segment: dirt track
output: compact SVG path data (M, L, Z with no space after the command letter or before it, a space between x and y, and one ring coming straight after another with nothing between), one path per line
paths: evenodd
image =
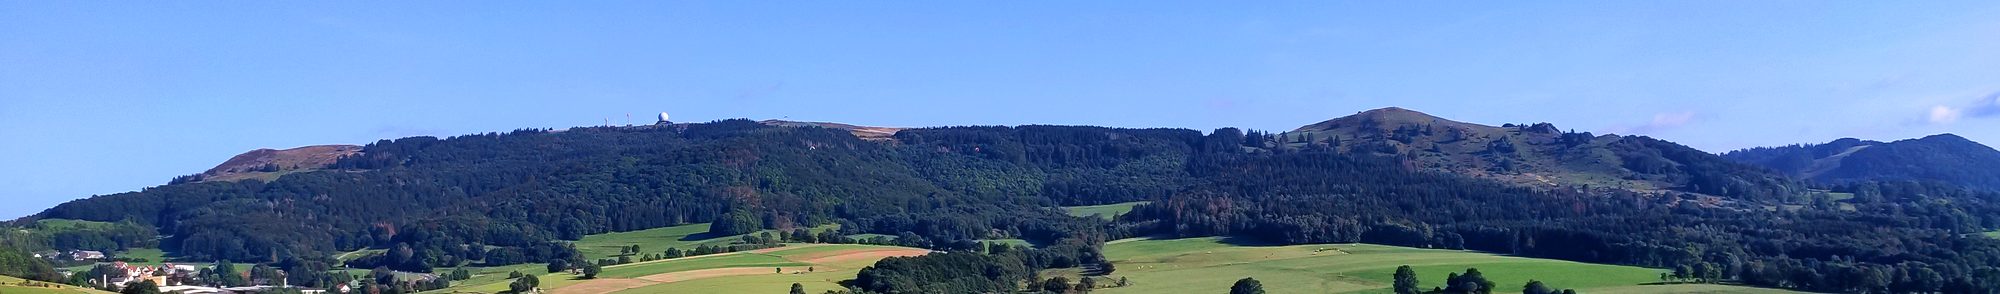
M596 279L552 290L550 293L555 294L589 294L610 293L657 284L657 282L637 279L607 279Z
M745 267L743 268L725 268L698 270L678 272L658 274L642 277L639 279L662 283L668 283L700 279L730 276L755 275L762 274L778 274L774 267Z

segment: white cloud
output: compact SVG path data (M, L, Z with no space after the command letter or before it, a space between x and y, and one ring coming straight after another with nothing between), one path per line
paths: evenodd
M1688 110L1684 112L1670 113L1663 113L1655 114L1652 120L1646 127L1665 128L1676 127L1684 125L1692 121L1696 114Z
M1969 105L1958 107L1946 105L1936 105L1930 108L1924 117L1924 121L1931 124L1950 124L1966 118L1982 118L2000 116L2000 91L1977 98Z
M1957 121L1963 113L1959 110L1948 106L1938 105L1930 109L1927 119L1929 123L1938 124L1947 124Z

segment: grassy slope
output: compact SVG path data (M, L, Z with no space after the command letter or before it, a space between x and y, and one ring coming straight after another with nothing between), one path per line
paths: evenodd
M613 278L634 278L657 274L706 269L744 267L765 267L769 268L799 266L806 266L806 264L785 259L776 255L749 253L703 256L673 260L666 262L641 263L607 267L599 276Z
M979 243L984 244L992 244L994 243L1005 244L1017 247L1035 247L1034 243L1021 239L987 239L985 240L978 240Z
M784 293L790 290L790 284L797 283L805 287L808 293L822 293L828 290L842 289L838 282L853 279L860 269L874 264L878 259L866 259L837 262L812 264L800 262L806 266L813 267L814 272L802 274L778 274L720 277L654 285L624 291L619 293L704 293L729 294ZM780 250L764 254L787 260L795 260L797 256L843 251L852 251L891 248L900 248L891 246L861 245L820 245L811 247ZM794 268L787 266L787 272L793 271Z
M635 231L589 235L574 243L588 260L616 257L622 248L632 245L640 245L643 254L655 254L662 253L668 248L692 249L700 245L725 245L738 240L743 235L712 235L707 233L711 226L706 223L694 224ZM808 229L813 233L838 229L838 225L828 225ZM747 235L760 235L766 233L776 234L784 233L776 230L764 230Z
M644 254L656 254L664 252L668 248L692 249L700 245L724 245L737 240L742 235L716 236L707 234L710 224L702 223L635 231L588 235L574 244L589 260L617 257L620 249L632 245L639 245ZM488 268L473 268L475 275L474 279L460 282L442 292L464 292L493 293L505 290L511 279L506 278L510 272L518 270L525 274L541 275L545 290L581 282L572 279L571 274L547 274L544 263ZM602 275L606 277L635 277L655 273L711 268L717 264L697 263L665 265L654 262L607 267ZM747 266L778 265L784 263L747 259L732 259L719 264L727 267L734 262ZM824 226L811 229L815 232L837 228L837 226ZM704 258L728 256L704 256ZM701 259L687 259L694 262Z
M577 248L589 260L618 256L621 248L633 245L640 245L642 252L653 253L663 252L668 248L690 249L703 244L718 245L734 241L738 236L719 236L706 234L710 228L709 224L701 223L636 231L588 235L575 243Z
M788 272L803 267L813 267L814 272L806 274L780 274L722 277L655 285L626 291L632 293L781 293L788 290L792 283L804 284L815 293L839 288L837 281L852 279L859 269L874 263L873 259L820 264L809 263L793 260L795 256L822 255L829 252L866 250L897 247L868 245L815 245L792 249L784 249L763 253L728 253L604 267L601 278L635 278L657 274L709 269L749 267L758 268L786 268ZM507 271L497 271L497 278L487 279L480 277L444 292L493 293L504 291L511 280L505 279ZM539 274L543 289L554 289L585 282L567 273L546 274L539 264L530 269L523 269L524 273Z
M14 277L4 276L0 276L0 293L9 294L107 294L108 292L65 285L54 285L54 287L28 287L19 285L24 279Z
M107 222L87 221L82 220L60 219L43 219L36 221L36 224L49 231L59 231L103 228L112 226L116 224Z
M1105 245L1105 254L1115 262L1118 270L1110 276L1129 278L1133 285L1122 288L1100 289L1097 293L1223 292L1238 278L1253 277L1261 281L1271 293L1317 293L1334 292L1389 293L1394 268L1401 265L1411 265L1417 270L1423 289L1439 286L1447 273L1478 268L1502 290L1517 289L1531 278L1557 287L1572 288L1589 294L1598 289L1673 293L1679 290L1718 293L1740 290L1751 292L1779 290L1707 285L1677 285L1636 287L1643 283L1657 282L1661 270L1645 268L1514 257L1463 251L1421 249L1363 244L1344 244L1277 246L1239 246L1227 244L1216 237L1166 240L1122 240Z
M1149 203L1145 201L1129 202L1112 204L1088 206L1080 206L1062 207L1070 215L1079 217L1098 216L1107 219L1112 219L1119 215L1130 212L1137 205Z

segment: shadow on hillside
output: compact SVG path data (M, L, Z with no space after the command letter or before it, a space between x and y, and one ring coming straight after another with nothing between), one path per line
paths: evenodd
M1205 238L1216 238L1219 243L1235 246L1254 247L1271 247L1297 245L1299 244L1287 244L1276 242L1272 242L1253 238L1237 236L1209 237L1176 237L1160 235L1142 237L1149 240L1159 240L1163 241L1168 240L1198 239Z
M1257 247L1267 247L1288 246L1293 244L1287 244L1245 237L1235 236L1227 236L1219 239L1220 243L1236 246Z
M677 240L682 241L699 241L720 238L729 236L723 235L711 232L703 232L701 233L692 234L684 236Z

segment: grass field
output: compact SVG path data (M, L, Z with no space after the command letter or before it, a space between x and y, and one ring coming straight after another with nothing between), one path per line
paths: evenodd
M24 279L6 276L0 276L0 294L108 294L108 292L65 285L58 285L51 283L47 286L21 286Z
M740 236L733 235L725 236L709 235L710 226L706 223L702 223L635 231L588 235L575 243L578 250L589 260L593 260L618 256L620 249L632 245L640 245L642 251L652 253L663 252L668 248L690 249L703 244L718 245L730 243Z
M1127 287L1100 289L1095 293L1222 293L1237 279L1252 277L1262 281L1269 293L1389 293L1394 269L1401 265L1411 265L1417 272L1424 289L1439 286L1448 273L1461 272L1468 268L1478 268L1504 292L1515 291L1532 278L1556 287L1575 289L1585 293L1597 293L1599 289L1640 293L1783 293L1778 290L1715 285L1678 285L1640 286L1645 283L1657 282L1662 270L1636 267L1594 264L1506 256L1464 251L1422 249L1364 244L1337 244L1281 246L1237 246L1216 237L1160 240L1122 240L1108 243L1103 251L1118 267L1110 278L1127 277L1133 284Z
M707 269L738 267L753 267L768 268L802 266L807 266L807 264L788 260L779 256L768 254L731 254L727 255L701 256L667 262L645 263L622 265L605 268L599 277L618 278L636 278L655 274Z
M815 260L819 257L837 256L883 250L909 250L903 247L868 245L813 245L804 247L780 249L756 255L775 257L798 265L785 267L786 274L777 273L718 277L659 284L627 290L618 293L707 293L727 294L786 293L794 282L806 287L807 293L820 293L841 288L837 282L852 279L861 269L883 258L878 256L864 256L843 260ZM812 267L812 272L798 273L799 266Z
M710 230L709 224L703 223L634 231L589 235L574 243L578 249L589 261L617 256L621 249L633 245L639 245L644 253L659 253L669 248L691 249L702 244L717 245L726 244L740 237L736 235L724 236L711 236L706 233ZM517 270L525 274L540 275L547 273L544 264L525 264L508 266L471 268L475 273L473 279L455 283L453 287L439 292L461 292L494 293L505 290L510 272ZM562 284L571 283L567 274L556 274L543 277L544 284ZM351 254L348 258L358 257L378 250L365 250Z
M1017 247L1035 247L1034 243L1021 239L989 239L985 240L979 240L977 241L983 245L998 243L1011 245Z
M721 254L605 267L600 279L632 279L659 274L725 268L769 268L774 275L759 275L737 283L761 279L775 281L790 281L778 286L781 292L788 290L790 284L800 279L815 279L824 280L844 273L840 280L851 279L860 267L847 268L843 266L809 263L788 259L793 256L816 256L850 251L899 247L860 245L815 245L793 244L787 247L764 250L760 253ZM662 252L669 248L691 249L700 245L724 245L738 240L742 235L716 236L708 235L709 224L694 224L637 231L589 235L573 244L590 260L616 257L622 248L638 244L644 253L651 254ZM474 268L474 279L455 283L454 287L435 292L446 293L497 293L506 289L509 273L517 270L525 274L539 275L544 289L557 289L585 282L565 273L548 274L543 264L529 264L502 267ZM804 274L775 275L778 267L803 269L809 267L820 271ZM662 284L654 287L671 288L680 286L663 286L685 284L699 285L711 279L698 279L686 282ZM838 229L837 225L810 228L814 232ZM824 289L834 289L837 285L827 282ZM752 233L757 236L765 232L777 234L777 230ZM736 277L718 278L728 281Z
M807 285L809 292L818 293L839 288L837 281L852 279L860 268L870 265L883 257L866 255L873 252L913 250L902 247L867 245L791 244L785 247L748 252L726 253L605 267L597 280L581 280L568 273L546 274L539 264L520 270L524 273L541 275L542 288L564 294L566 287L584 287L597 282L623 281L641 286L621 293L781 293L788 291L792 282ZM496 293L505 290L510 280L506 278L507 270L484 271L457 287L438 292L479 293ZM695 278L672 282L661 282L647 279L662 279L661 274L730 269L741 269L747 272L737 275Z
M620 249L634 245L640 245L642 253L649 254L662 253L668 248L692 249L700 245L725 245L738 240L743 235L709 235L710 225L706 223L701 223L636 231L589 235L575 242L576 247L589 260L594 260L619 256ZM808 229L814 233L837 229L838 225L828 225ZM778 230L766 230L747 234L750 235L760 235L764 233L779 234Z
M895 240L900 237L893 235L879 234L867 233L862 234L858 234L848 235L846 237L853 240L870 240L878 237L882 238L886 240Z
M116 225L115 223L66 219L42 219L34 222L44 230L55 231L94 229L107 228Z
M1131 202L1101 205L1087 206L1080 206L1062 207L1070 215L1080 217L1096 216L1108 219L1112 219L1119 215L1130 212L1136 206L1141 204L1150 203L1145 201Z

